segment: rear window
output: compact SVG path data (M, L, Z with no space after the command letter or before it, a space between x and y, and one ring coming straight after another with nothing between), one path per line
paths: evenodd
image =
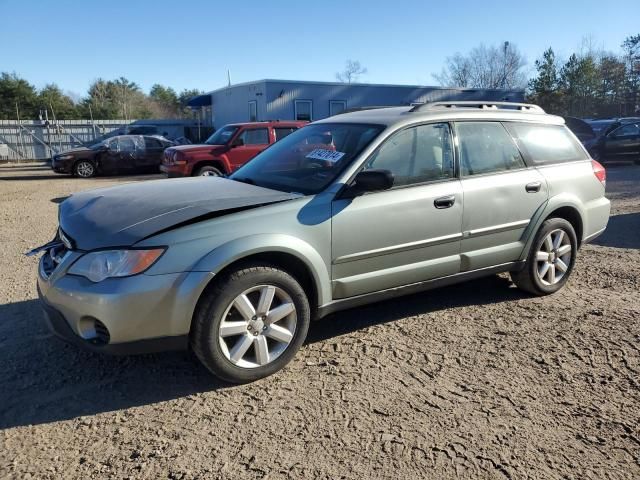
M516 140L520 148L524 153L529 161L536 165L558 163L584 160L587 158L585 153L578 142L569 132L566 127L559 125L549 125L518 123L509 123L505 124Z

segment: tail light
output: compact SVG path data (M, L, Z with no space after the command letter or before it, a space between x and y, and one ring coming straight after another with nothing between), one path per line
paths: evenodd
M592 164L593 172L597 179L601 182L603 186L606 186L606 171L604 167L597 161L596 160L592 160Z

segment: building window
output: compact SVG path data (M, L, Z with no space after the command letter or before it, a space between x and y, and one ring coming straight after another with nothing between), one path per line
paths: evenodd
M257 101L253 100L254 101L249 101L249 122L253 122L257 121Z
M312 100L295 100L294 104L295 106L295 119L301 121L311 121L313 116L312 109Z
M346 110L346 101L342 100L331 100L330 103L330 116L338 115L339 114Z

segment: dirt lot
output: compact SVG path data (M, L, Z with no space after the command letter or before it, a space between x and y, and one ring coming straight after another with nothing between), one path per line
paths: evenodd
M614 205L608 233L581 251L574 275L565 290L548 298L531 298L517 291L503 275L337 314L311 326L309 339L289 368L272 377L248 386L228 387L211 378L189 352L118 358L82 352L53 338L43 325L35 291L36 259L23 257L21 253L50 239L56 227L56 204L74 191L152 177L107 178L87 181L54 175L41 166L0 166L0 474L1 478L270 478L558 478L640 478L640 167L622 165L609 168L609 195Z

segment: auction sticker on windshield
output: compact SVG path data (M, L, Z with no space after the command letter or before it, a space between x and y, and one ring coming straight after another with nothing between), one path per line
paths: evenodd
M344 152L335 151L323 149L315 149L305 156L307 157L305 158L335 162L339 161L345 154Z

